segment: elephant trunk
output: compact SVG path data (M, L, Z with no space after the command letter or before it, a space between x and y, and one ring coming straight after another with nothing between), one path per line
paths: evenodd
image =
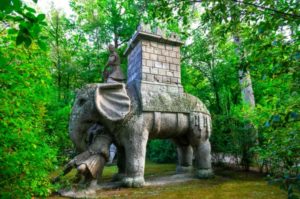
M89 137L88 132L91 127L95 124L99 122L97 119L98 117L99 119L99 115L95 108L94 103L90 101L86 102L86 107L80 107L76 101L73 107L69 122L69 135L76 148L78 152L82 152L88 149L89 141Z

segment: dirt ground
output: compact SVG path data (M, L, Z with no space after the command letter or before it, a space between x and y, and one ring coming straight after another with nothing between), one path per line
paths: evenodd
M253 172L245 172L231 169L219 168L214 168L215 174L214 178L206 180L201 180L197 179L192 175L175 175L175 164L163 164L147 163L145 171L146 186L142 188L123 188L118 186L118 184L110 182L111 177L117 170L116 166L106 167L103 174L103 184L99 186L86 189L75 189L71 187L65 189L65 195L68 195L73 198L77 197L82 198L152 198L175 199L179 198L200 199L282 199L287 198L287 194L278 187L269 185L261 174ZM68 187L74 177L74 172L65 177L63 180L65 184L63 186ZM58 195L59 194L55 194L49 198L55 199L60 198L65 198Z

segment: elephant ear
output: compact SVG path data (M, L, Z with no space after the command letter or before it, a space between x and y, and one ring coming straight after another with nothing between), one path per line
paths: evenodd
M119 83L106 83L102 84L99 84L97 88L96 87L95 100L96 107L100 114L110 121L118 121L124 119L126 115L130 112L130 104L131 102L129 97L125 88L125 84Z

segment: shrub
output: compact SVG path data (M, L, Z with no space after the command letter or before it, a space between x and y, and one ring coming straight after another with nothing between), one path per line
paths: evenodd
M154 162L159 163L172 163L176 162L177 158L176 152L176 148L174 144L168 140L152 140L148 142L147 151L147 155L148 159Z
M56 149L49 146L48 142L49 136L44 129L46 125L45 120L47 113L47 105L51 103L50 92L53 84L49 68L49 64L46 53L42 52L33 45L30 51L21 47L16 47L14 41L6 40L6 37L1 37L0 42L7 44L0 47L1 68L0 79L0 140L0 197L7 198L30 198L34 196L44 197L50 194L53 187L50 182L49 178L49 174L54 168L54 164L56 161Z

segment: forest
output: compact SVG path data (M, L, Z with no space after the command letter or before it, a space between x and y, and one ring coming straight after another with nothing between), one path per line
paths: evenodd
M268 176L267 180L280 186L286 191L288 198L298 198L300 189L300 4L298 0L280 0L276 1L264 0L230 0L226 1L214 0L158 0L154 1L140 0L68 0L72 11L68 17L63 11L52 6L48 13L41 12L37 6L38 0L1 0L0 7L0 185L0 198L22 198L47 197L61 187L60 183L52 184L50 175L76 154L68 134L68 125L71 108L74 102L75 90L89 83L103 82L102 73L109 55L107 49L108 44L113 44L121 57L121 66L125 74L127 67L127 58L123 54L129 41L140 23L148 24L152 27L162 27L168 34L177 33L184 44L181 48L181 72L182 84L185 91L200 98L208 108L212 116L213 127L211 139L212 154L216 156L216 164L223 164L226 156L234 157L236 167L248 170L254 167ZM147 158L155 163L176 162L176 147L169 141L153 140L147 144Z

